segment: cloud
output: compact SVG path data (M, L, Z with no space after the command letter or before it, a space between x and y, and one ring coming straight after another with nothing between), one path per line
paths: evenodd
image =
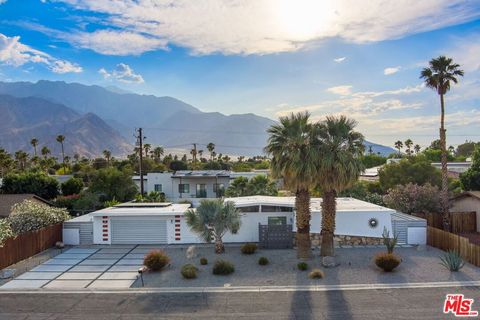
M338 57L340 58L336 58L335 57L334 62L339 63L343 62L346 58L347 57Z
M75 73L82 72L82 68L78 65L65 60L57 59L44 52L32 48L20 42L20 36L8 37L0 33L0 62L4 64L16 67L29 63L38 63L46 65L50 70L56 73L67 73L71 72Z
M5 3L6 2L8 1L6 0L0 0L0 5Z
M128 64L121 63L116 66L116 68L110 72L103 68L100 69L99 72L105 79L113 79L121 82L128 83L144 83L143 77L139 74L135 74L133 70Z
M344 85L342 86L338 86L327 88L327 91L334 94L341 95L350 95L352 86L350 85Z
M101 14L103 19L102 23L89 25L91 32L73 33L72 39L63 38L73 44L83 48L88 48L104 54L139 54L152 50L165 49L169 44L189 48L193 54L209 54L218 52L224 54L266 54L299 50L315 42L335 37L351 42L359 43L379 41L404 37L408 35L472 21L480 16L480 4L474 1L452 0L403 0L395 1L371 0L360 5L354 0L323 1L311 0L247 0L243 1L217 0L196 1L192 0L161 1L67 0L51 0L55 2L63 2L81 11L86 20Z
M402 67L398 66L396 67L388 67L384 69L384 75L391 75L397 73L400 69Z

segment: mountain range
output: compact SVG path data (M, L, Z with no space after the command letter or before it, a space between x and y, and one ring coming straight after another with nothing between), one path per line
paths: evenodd
M0 119L0 145L12 152L19 149L30 150L29 142L32 137L39 139L40 143L55 147L56 143L54 137L59 134L64 134L68 143L66 152L76 152L89 156L101 155L103 149L108 149L116 156L124 155L133 149L135 128L142 127L146 138L145 143L163 146L167 149L189 150L195 142L199 149L206 149L206 144L213 142L216 146L216 153L248 156L261 154L267 139L266 129L274 123L271 119L252 114L225 115L217 112L203 112L191 105L171 97L161 97L131 93L115 87L106 87L42 80L35 83L27 82L0 82L0 111L7 116ZM367 142L366 146L372 145L372 152L386 154L393 152L391 148Z

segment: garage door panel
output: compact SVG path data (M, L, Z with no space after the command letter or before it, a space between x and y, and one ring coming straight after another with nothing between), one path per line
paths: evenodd
M112 244L143 244L148 243L157 244L155 243L163 244L167 244L167 220L161 217L113 217L111 220L112 240Z

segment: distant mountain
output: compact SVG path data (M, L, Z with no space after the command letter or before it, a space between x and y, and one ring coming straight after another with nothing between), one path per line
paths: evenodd
M0 82L0 94L6 94L18 97L38 97L50 101L55 104L70 108L78 116L93 113L105 121L105 125L96 127L92 125L93 120L89 118L89 126L93 134L100 132L107 126L111 131L113 127L124 137L123 144L127 141L133 144L134 140L133 136L135 128L142 127L147 138L145 142L154 145L161 145L168 149L183 149L188 150L192 147L192 143L198 143L197 148L206 151L206 144L213 142L216 146L216 152L225 154L250 156L263 154L263 149L267 140L266 129L273 124L273 120L253 114L246 114L226 115L216 112L202 112L193 106L172 97L158 97L151 95L143 95L131 93L115 87L104 88L96 85L89 86L76 83L66 83L62 81L47 81L43 80L36 83L26 82ZM395 150L374 143L366 142L367 148L371 144L373 152L387 155ZM25 114L22 121L31 122L37 121L33 115ZM89 137L84 143L83 149L92 142ZM99 148L92 146L94 151ZM3 121L0 117L0 127Z
M0 95L0 137L0 146L11 152L21 149L32 152L33 147L29 144L33 136L39 140L38 152L45 144L51 150L53 155L58 156L60 152L60 146L55 140L57 135L62 134L66 136L65 148L67 154L71 156L75 153L92 157L101 155L103 150L108 149L115 155L123 155L132 151L133 146L114 129L93 113L82 115L67 107L38 97L19 98L7 95Z
M387 156L391 154L396 152L396 150L390 147L373 143L368 141L365 141L365 153L369 154L369 148L371 147L373 153L375 154L379 154L383 156Z

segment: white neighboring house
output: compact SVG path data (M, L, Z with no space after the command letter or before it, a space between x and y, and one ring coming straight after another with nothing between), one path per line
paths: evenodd
M155 203L127 203L104 209L64 222L64 243L70 244L187 244L204 242L187 226L184 216L185 211L189 208L189 204ZM394 210L351 198L337 198L336 235L380 238L385 227L391 234L398 234L400 243L411 244L426 244L426 220L399 213ZM237 234L227 233L224 238L224 242L259 242L259 224L267 225L272 224L291 224L295 232L294 197L250 196L252 197L227 198L226 201L233 201L238 209L242 212L242 225ZM311 233L319 233L321 224L321 198L311 198L311 205L312 216L311 225Z

